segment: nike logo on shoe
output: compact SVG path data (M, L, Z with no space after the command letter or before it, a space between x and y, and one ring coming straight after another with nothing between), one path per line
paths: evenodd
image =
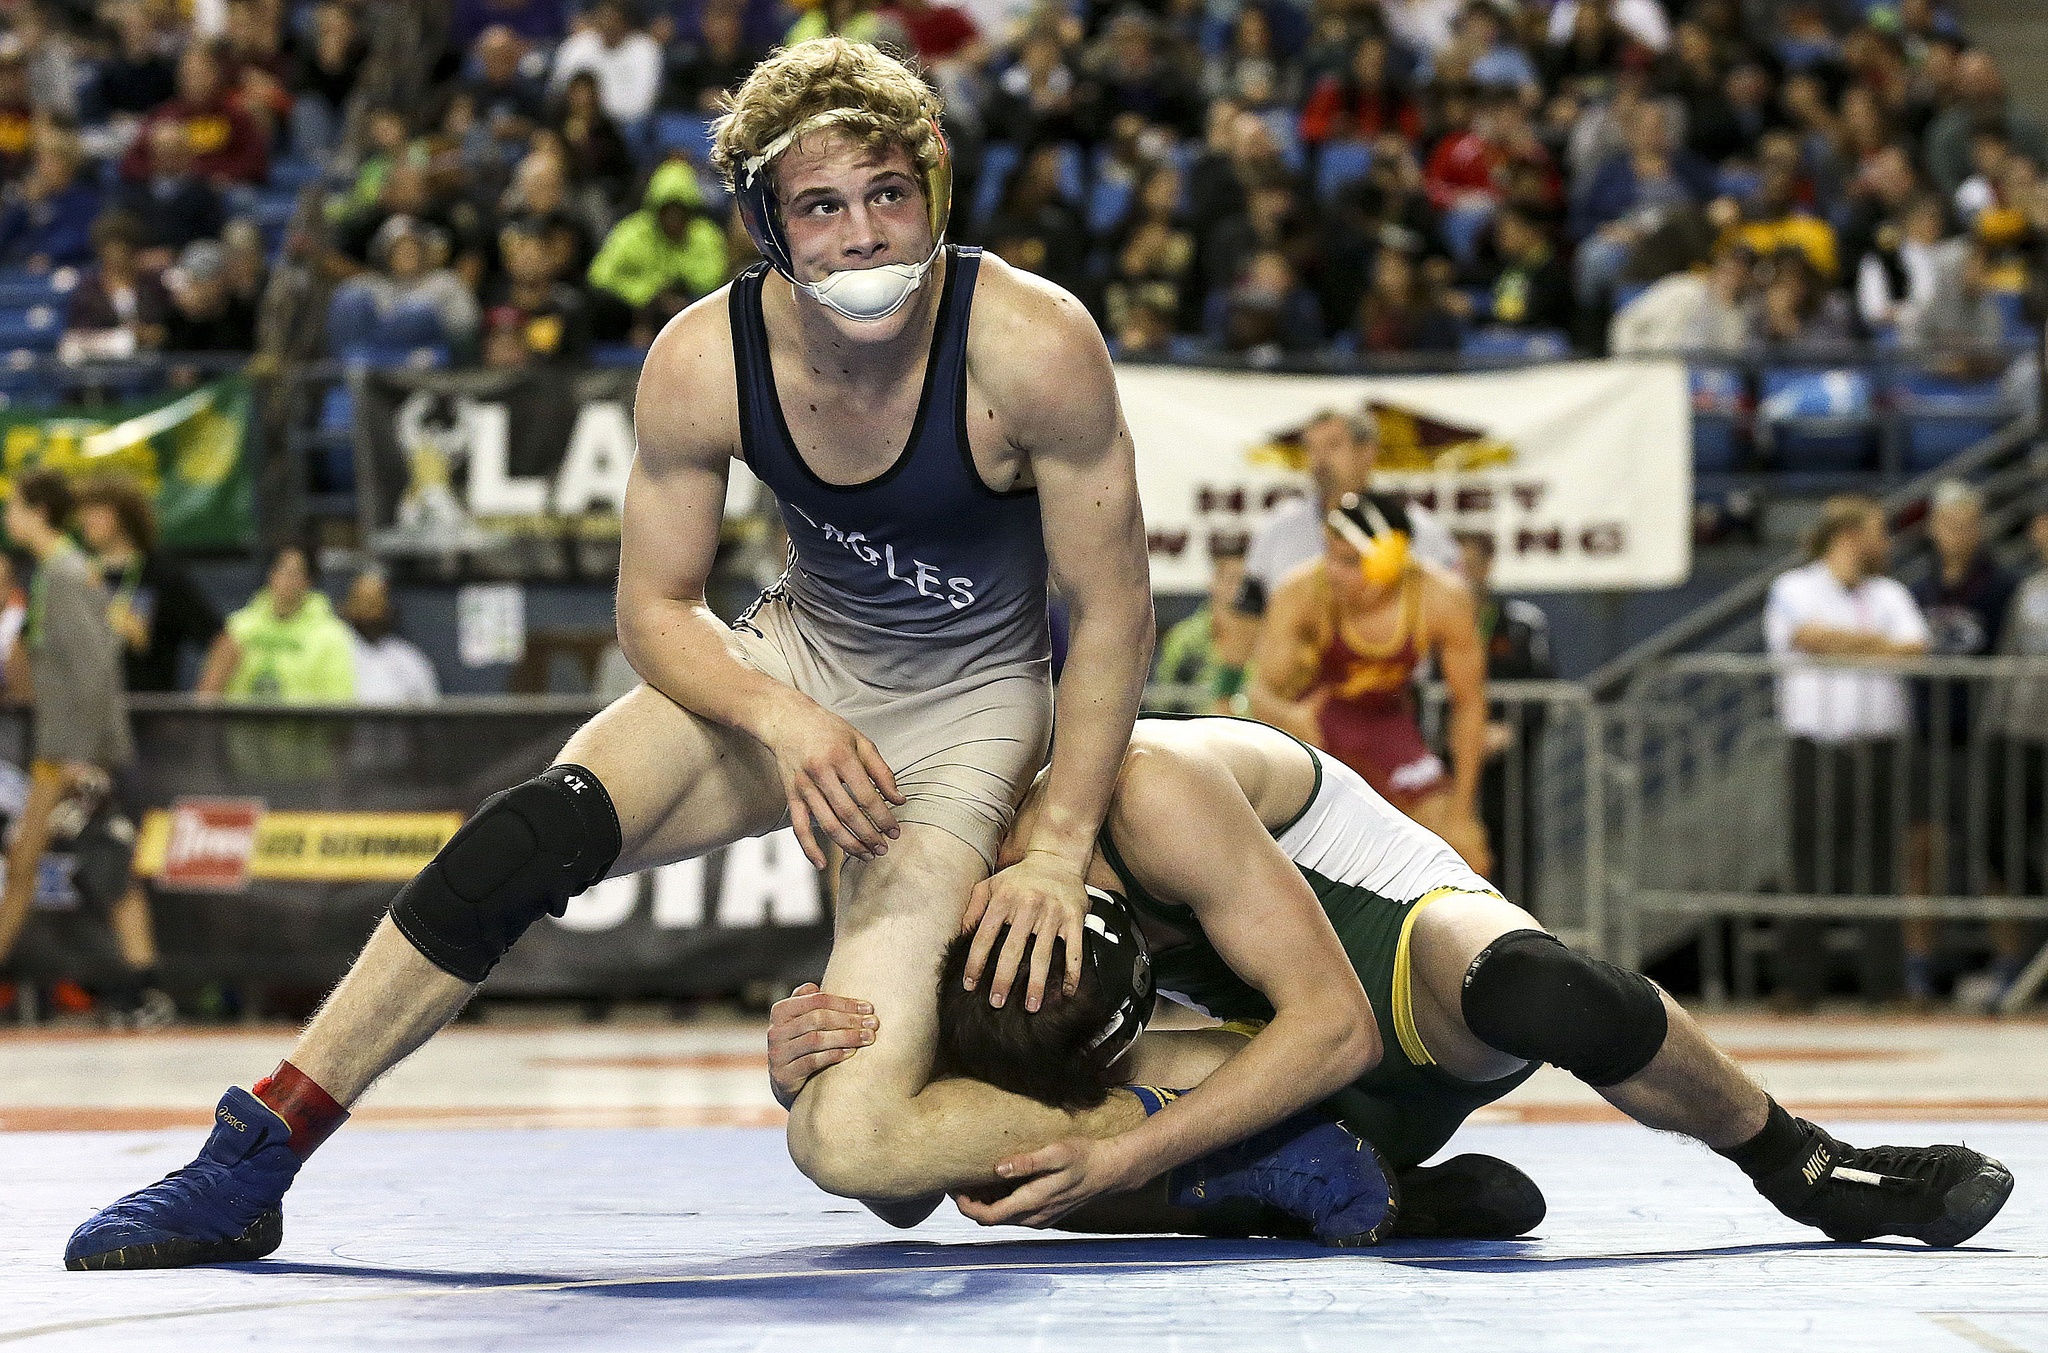
M1812 1157L1801 1167L1802 1176L1809 1185L1817 1184L1820 1180L1828 1175L1831 1162L1826 1145L1817 1147Z

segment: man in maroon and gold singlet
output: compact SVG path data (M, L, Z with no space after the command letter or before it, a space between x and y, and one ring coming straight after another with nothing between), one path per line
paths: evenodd
M1475 806L1485 738L1484 661L1471 594L1456 574L1412 555L1410 525L1402 504L1387 495L1348 495L1327 517L1325 555L1292 571L1274 594L1260 639L1251 696L1252 713L1336 756L1409 817L1442 837L1478 872L1490 872L1490 849ZM1449 696L1450 769L1424 742L1418 724L1413 685L1416 669L1434 655Z

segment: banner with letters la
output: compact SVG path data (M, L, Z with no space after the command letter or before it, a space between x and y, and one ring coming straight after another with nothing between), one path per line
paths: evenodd
M1381 440L1375 487L1398 491L1434 510L1452 531L1488 533L1496 543L1496 585L1505 592L1664 588L1684 582L1690 570L1692 496L1690 403L1684 367L1677 362L1617 360L1433 376L1311 376L1119 366L1119 388L1137 452L1139 485L1150 538L1153 583L1159 591L1198 592L1206 587L1214 543L1255 532L1276 505L1309 489L1299 450L1298 429L1318 411L1329 407L1372 418Z

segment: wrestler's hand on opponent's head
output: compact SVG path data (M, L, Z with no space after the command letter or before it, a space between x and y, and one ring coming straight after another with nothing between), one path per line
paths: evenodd
M996 1189L956 1193L953 1198L961 1214L985 1226L1011 1224L1037 1228L1054 1226L1065 1216L1094 1199L1131 1190L1145 1181L1117 1137L1103 1140L1078 1137L1055 1142L1032 1152L1009 1157L995 1167L1003 1184Z
M789 805L792 826L808 859L820 870L828 865L818 837L824 836L855 859L872 860L887 852L887 842L901 833L891 807L905 802L889 767L871 741L844 720L808 698L792 692L761 725L760 734L777 759Z
M1065 857L1046 851L1033 851L981 883L972 891L961 929L975 933L964 972L966 989L974 990L980 982L1001 934L1008 929L988 980L991 1006L1004 1006L1017 979L1027 944L1031 954L1025 993L1027 1010L1036 1012L1042 1003L1051 965L1054 939L1065 940L1064 992L1072 996L1078 989L1082 970L1084 925L1089 905L1083 882L1084 870Z
M879 1024L869 1003L823 992L815 983L805 983L771 1007L768 1035L768 1056L772 1090L778 1103L788 1109L809 1079L824 1069L852 1056L859 1048L873 1042Z

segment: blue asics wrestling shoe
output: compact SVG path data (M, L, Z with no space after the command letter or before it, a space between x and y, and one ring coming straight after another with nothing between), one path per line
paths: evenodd
M1308 1225L1319 1242L1344 1248L1376 1245L1392 1228L1399 1201L1397 1185L1372 1146L1338 1123L1316 1112L1304 1112L1235 1146L1215 1152L1173 1172L1168 1193L1173 1205L1199 1209L1229 1200L1249 1199L1274 1207Z
M230 1088L217 1105L214 1129L195 1162L103 1209L73 1232L66 1249L65 1266L74 1271L179 1267L260 1259L278 1248L282 1235L281 1201L302 1163L287 1145L292 1132L284 1120L243 1088Z

